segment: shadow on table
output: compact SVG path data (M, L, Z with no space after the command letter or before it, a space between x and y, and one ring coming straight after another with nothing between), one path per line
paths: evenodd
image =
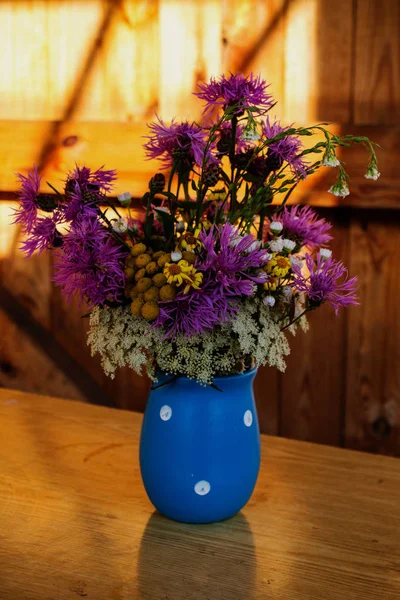
M220 523L204 525L188 525L172 521L155 512L148 521L141 540L137 569L138 599L151 599L172 598L176 600L202 599L249 600L253 599L256 574L256 556L251 528L245 516L240 513L231 519Z

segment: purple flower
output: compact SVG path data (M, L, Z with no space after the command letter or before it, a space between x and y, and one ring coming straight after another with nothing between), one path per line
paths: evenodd
M295 205L291 207L285 207L282 214L278 214L272 217L272 220L281 222L283 226L283 236L295 239L298 244L310 246L312 247L328 243L333 237L327 233L333 226L323 218L318 218L317 214L311 207L306 206Z
M232 73L228 78L223 75L218 79L211 78L209 83L205 83L199 84L200 91L195 93L198 97L206 102L206 106L204 110L204 114L210 114L215 107L228 107L235 106L235 115L240 115L246 109L257 108L259 113L269 110L274 102L272 96L267 93L267 83L258 76L257 78L252 74L246 77L241 74L233 75Z
M93 194L84 189L84 184L80 185L77 181L71 178L69 185L68 193L66 195L66 203L63 204L63 212L65 220L69 222L72 222L81 217L84 218L94 218L98 215L98 211L97 207L101 198L98 197L98 192Z
M198 124L186 122L177 123L172 120L171 125L167 125L157 116L158 122L149 124L151 135L145 137L150 140L144 144L146 155L148 159L159 159L167 169L173 166L174 160L184 164L190 168L195 164L201 167L206 147L205 132ZM209 149L206 156L206 162L218 162Z
M238 303L233 299L225 295L219 283L214 281L212 275L204 280L200 290L193 290L188 294L179 293L173 301L160 303L160 313L154 324L157 328L162 327L165 331L165 338L173 338L178 334L183 334L189 337L197 334L201 334L229 320L238 311Z
M103 304L107 300L120 301L124 286L125 280L122 262L127 253L116 243L114 237L95 218L80 218L73 225L70 230L64 237L64 243L58 254L54 278L55 283L62 287L62 291L69 299L76 294L83 299L87 298L91 305Z
M62 244L62 236L58 231L56 226L60 221L60 215L58 212L54 212L52 217L39 218L30 233L28 237L21 245L21 250L26 253L29 258L35 251L39 254L43 251Z
M275 162L275 167L271 170L276 170L280 168L283 162L287 162L296 176L304 178L307 176L307 163L304 158L299 156L303 149L302 141L297 137L292 135L288 135L280 139L269 144L268 157L271 162ZM284 133L290 129L290 127L282 127L279 121L270 122L268 115L263 125L263 133L267 139L271 139L282 133Z
M88 189L95 194L99 194L111 191L113 186L113 183L116 179L116 170L104 170L102 167L93 172L89 167L77 167L67 175L66 188L70 182L72 182L71 187L73 192L76 182L82 190Z
M204 248L203 254L196 264L198 270L212 273L215 281L219 283L224 294L231 297L244 295L249 296L255 292L255 283L260 283L266 281L251 271L261 268L266 263L267 253L265 249L260 248L260 244L250 235L240 236L235 227L228 222L218 227L213 226L208 233L202 231L200 238Z
M337 315L340 308L359 304L356 296L357 282L357 278L355 277L348 279L347 270L342 263L331 258L325 259L319 255L315 261L310 254L306 254L306 264L309 272L308 276L303 275L300 264L293 264L292 267L296 279L292 286L299 292L303 292L307 295L310 308L315 308L327 300L334 309ZM338 281L343 277L343 281Z
M37 167L34 167L33 171L28 173L27 177L21 174L17 174L18 178L22 185L19 194L19 207L16 209L14 223L16 224L20 224L24 232L30 233L32 230L37 220L38 206L36 201L39 190L41 178L38 173Z
M93 172L89 167L76 167L75 170L68 174L65 186L65 197L66 201L63 206L64 215L65 221L73 221L80 216L87 217L93 217L98 214L97 207L102 200L105 193L109 192L113 187L113 183L116 178L116 170L105 170L101 168Z

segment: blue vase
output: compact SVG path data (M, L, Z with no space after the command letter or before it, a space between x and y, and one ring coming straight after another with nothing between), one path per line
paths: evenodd
M140 464L142 477L149 499L160 513L174 520L189 523L208 523L223 520L233 516L246 505L255 487L260 465L260 434L253 390L253 383L256 373L255 369L242 374L218 378L214 380L218 390L210 386L204 387L192 380L182 377L177 379L164 375L159 377L158 386L170 380L171 382L154 389L150 393L143 421L140 445Z

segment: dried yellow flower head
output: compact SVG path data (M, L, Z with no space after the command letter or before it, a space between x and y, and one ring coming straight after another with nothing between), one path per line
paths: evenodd
M144 306L144 302L141 298L136 298L132 301L131 306L131 313L136 317L140 317L141 315L141 311L143 304Z
M148 253L144 253L139 256L138 257L135 262L135 266L139 269L144 268L151 262L151 258Z
M132 256L136 257L146 252L146 247L143 243L139 243L137 244L136 244L132 247L131 252Z
M150 275L154 275L158 270L158 266L156 262L152 261L148 263L146 267L146 273L148 273Z
M150 278L144 277L143 276L138 282L136 286L139 292L146 292L152 285L152 281Z
M170 255L166 253L162 253L164 254L158 258L157 263L160 268L163 268L168 261L169 263L170 257Z
M145 301L156 301L159 295L159 289L156 287L151 287L144 293L144 297Z
M155 320L158 316L160 311L158 304L156 302L150 301L152 302L145 302L142 307L141 310L141 314L146 321L151 321Z
M138 270L135 275L135 280L138 281L146 275L146 271L143 267L142 269Z
M126 277L128 281L134 278L134 272L135 274L133 267L126 267L124 271L125 277Z
M163 286L167 283L167 279L165 275L162 273L157 273L159 274L154 275L152 279L153 282L156 287L160 288Z
M196 256L193 252L187 251L183 251L182 256L182 258L186 261L191 265L194 264L195 260L196 260Z
M159 296L161 301L165 301L174 300L176 296L176 289L173 285L169 284L165 284L167 285L162 286L160 290Z

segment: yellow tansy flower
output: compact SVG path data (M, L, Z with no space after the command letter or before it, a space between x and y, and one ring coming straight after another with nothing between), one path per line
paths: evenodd
M184 294L187 294L191 288L199 290L202 283L203 277L203 273L199 272L197 272L193 269L192 273L187 274L187 278L186 285L184 289Z
M277 279L273 277L271 277L269 281L264 283L263 286L266 291L276 291L278 283Z
M279 277L283 277L287 274L291 267L290 259L287 257L279 255L275 255L267 264L265 269L267 273L271 274L272 276Z
M188 250L190 251L201 245L199 238L198 240L201 230L199 227L194 233L187 232L182 235L179 240L180 245L184 250Z
M175 283L181 286L184 281L188 280L188 276L193 270L193 266L184 260L181 260L177 263L166 263L164 270L164 274L169 284Z

